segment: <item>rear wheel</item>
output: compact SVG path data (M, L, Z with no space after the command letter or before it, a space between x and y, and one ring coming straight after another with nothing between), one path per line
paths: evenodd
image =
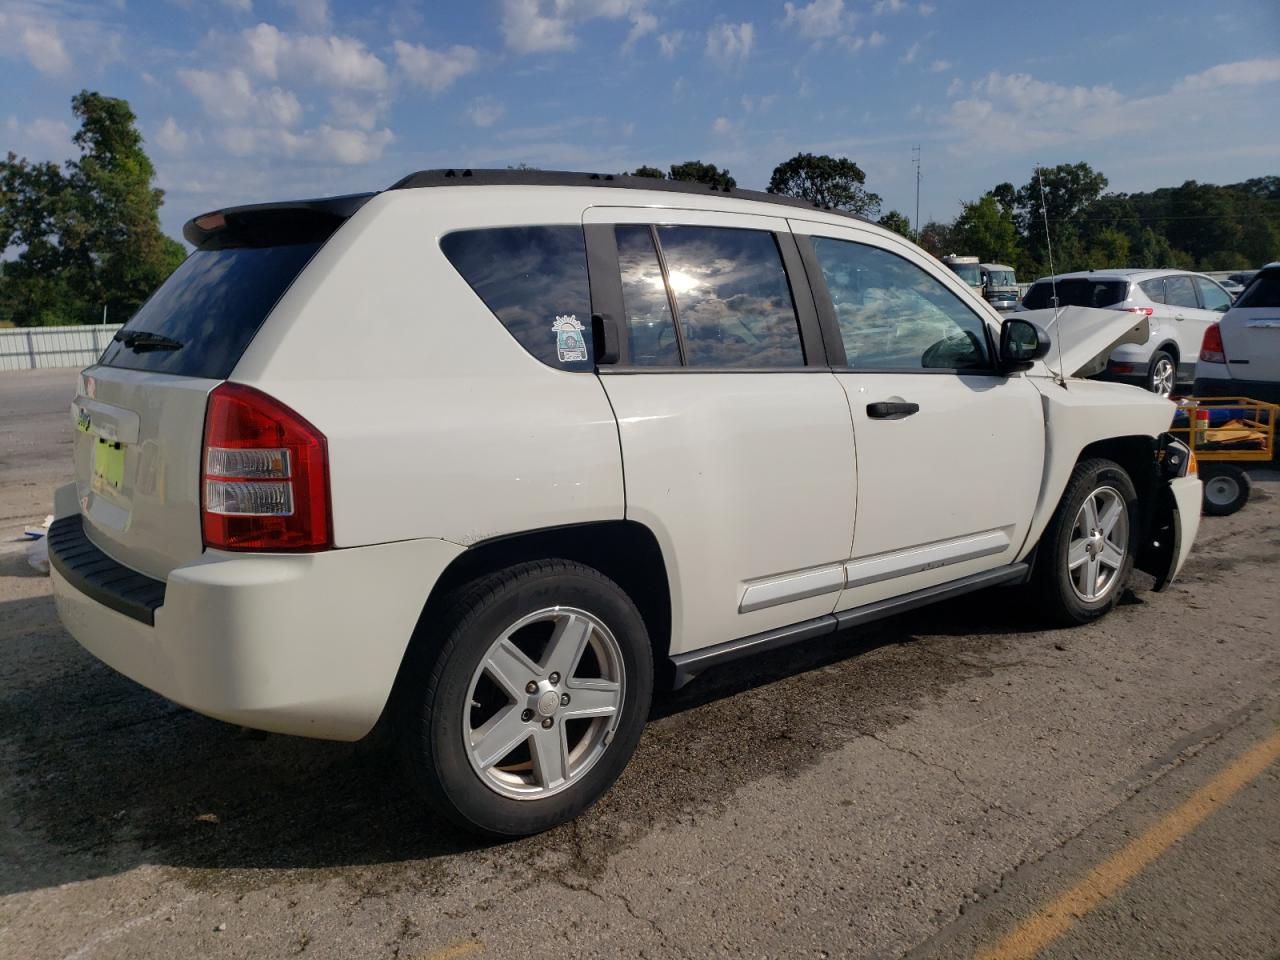
M504 838L536 833L573 818L607 790L628 762L643 730L652 694L653 662L649 638L638 610L621 588L594 569L565 561L546 561L520 565L483 578L456 594L443 614L441 644L415 647L400 686L400 743L411 774L433 806L464 829Z
M1246 504L1250 496L1252 484L1250 476L1242 469L1232 464L1204 464L1199 471L1203 484L1203 513L1222 517L1235 513Z
M1109 612L1116 604L1133 568L1135 546L1137 542L1137 496L1130 477L1118 464L1106 459L1092 459L1076 465L1058 508L1043 536L1036 566L1035 585L1043 610L1056 622L1072 625L1086 623Z
M1163 350L1157 350L1154 354L1149 365L1147 386L1150 391L1164 397L1168 397L1172 395L1176 387L1177 371L1177 365L1171 354Z

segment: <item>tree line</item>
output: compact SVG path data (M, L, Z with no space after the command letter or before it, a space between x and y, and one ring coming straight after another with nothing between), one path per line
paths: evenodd
M893 209L881 214L882 197L866 188L866 174L852 159L801 152L774 167L766 190L861 216L913 240L937 257L954 253L1011 265L1026 280L1050 273L1050 256L1057 272L1114 267L1175 267L1204 270L1247 269L1280 258L1280 176L1265 176L1225 186L1193 182L1143 193L1107 193L1108 178L1085 163L1065 163L1032 172L1026 184L1001 183L962 208L954 221L930 221L915 231L906 215ZM72 110L81 123L73 141L81 155L64 163L34 163L9 152L0 171L0 327L125 321L184 258L186 248L161 231L158 212L164 198L128 101L85 90L72 99ZM633 176L700 182L727 192L738 186L729 170L694 159L662 169L644 165L630 172Z

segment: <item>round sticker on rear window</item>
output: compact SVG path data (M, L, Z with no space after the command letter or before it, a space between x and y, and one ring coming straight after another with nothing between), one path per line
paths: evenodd
M552 329L556 334L558 359L562 362L575 362L586 361L588 357L582 323L576 319L576 315L557 315Z

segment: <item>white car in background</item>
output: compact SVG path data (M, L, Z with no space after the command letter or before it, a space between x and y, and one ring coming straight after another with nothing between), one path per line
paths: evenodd
M1126 269L1075 272L1038 280L1027 292L1018 310L1049 309L1057 305L1122 310L1150 318L1150 338L1143 344L1125 344L1113 350L1103 378L1135 384L1166 397L1178 392L1179 385L1190 386L1204 333L1231 305L1233 297L1218 284L1204 275L1180 270L1139 270Z
M1210 397L1236 396L1280 404L1280 262L1274 262L1259 270L1236 301L1220 320L1206 330L1195 369L1194 395Z

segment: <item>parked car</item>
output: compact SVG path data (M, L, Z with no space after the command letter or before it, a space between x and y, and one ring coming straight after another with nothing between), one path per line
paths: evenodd
M533 833L574 817L610 787L636 749L657 683L679 685L709 668L987 586L1027 584L1044 616L1078 625L1110 612L1135 567L1168 584L1186 558L1199 523L1200 486L1185 447L1167 435L1173 404L1115 384L1062 380L1045 366L1044 312L1003 321L952 272L905 239L861 220L770 195L640 179L522 171L426 171L375 194L215 210L185 225L194 251L81 376L75 401L75 481L57 491L49 544L56 609L78 642L109 665L178 703L233 723L290 734L354 741L385 717L413 778L436 810L470 830L501 837ZM1055 370L1078 370L1129 331L1131 317L1101 318L1089 336L1053 344Z
M1121 310L1150 317L1150 338L1145 344L1125 344L1114 352L1103 375L1107 379L1136 384L1167 398L1178 391L1179 385L1189 387L1194 374L1195 362L1206 328L1231 306L1231 297L1214 281L1199 274L1176 270L1109 270L1070 273L1039 280L1025 294L1019 309L1026 310L1053 307L1056 286L1057 304Z
M1272 403L1280 403L1280 262L1275 262L1257 271L1250 284L1221 319L1206 330L1195 369L1194 394L1207 397L1240 396Z
M1234 300L1243 290L1245 286L1244 284L1234 281L1228 278L1217 282L1232 298Z

